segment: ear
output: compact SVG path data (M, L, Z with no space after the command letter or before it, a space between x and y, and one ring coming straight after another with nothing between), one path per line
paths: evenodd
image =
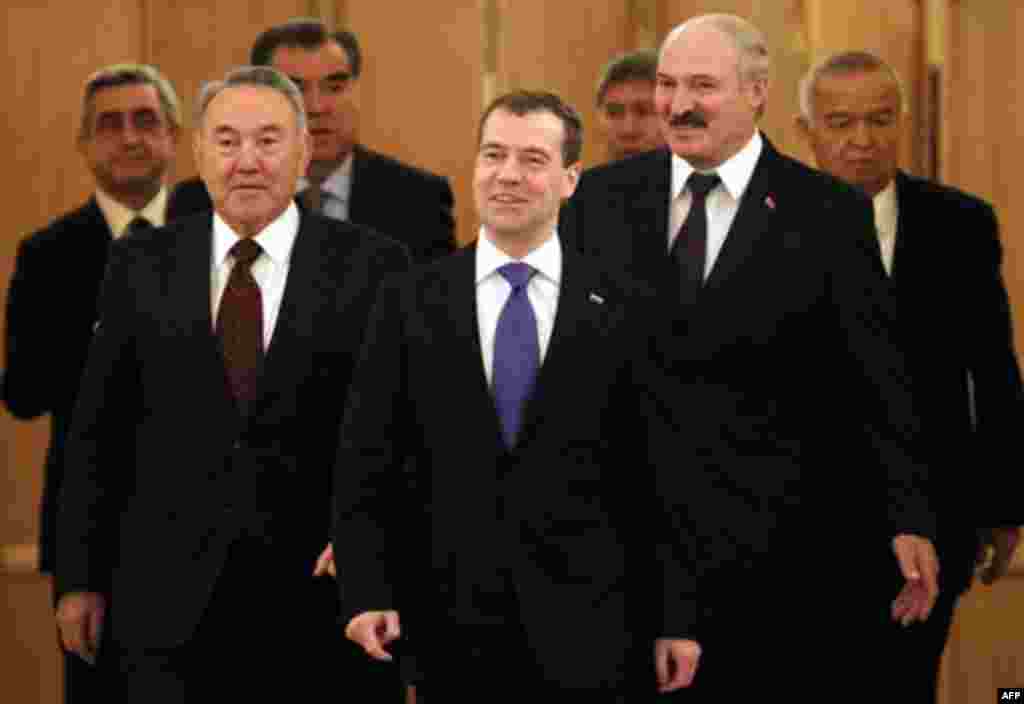
M202 178L203 165L202 152L202 139L201 126L195 129L193 133L193 155L194 163Z
M578 161L566 168L566 180L561 199L566 200L572 196L576 189L581 172L581 163Z
M810 124L807 118L803 114L798 114L794 120L797 131L806 142L810 143L812 137Z

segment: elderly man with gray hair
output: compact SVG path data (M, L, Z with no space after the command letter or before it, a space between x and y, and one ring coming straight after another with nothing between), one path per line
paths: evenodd
M174 155L181 124L177 97L170 83L152 66L119 63L98 70L87 79L83 93L77 147L94 178L95 188L90 200L20 242L7 300L6 333L6 372L2 385L2 399L13 415L24 420L50 414L50 440L45 462L40 524L39 569L52 575L57 564L56 543L57 499L63 483L66 435L96 316L96 303L111 241L143 223L164 225L166 197L165 179ZM96 701L101 696L99 680L92 668L75 655L65 655L64 701Z
M937 514L937 550L941 565L939 598L929 620L903 628L893 625L882 643L888 655L884 659L906 675L892 681L904 689L889 692L893 701L928 703L936 700L937 674L959 596L969 587L977 557L990 544L994 558L981 576L988 582L1005 570L1015 548L1024 512L1000 498L1013 473L990 458L1010 455L1022 412L1022 381L1015 354L1009 302L1001 272L1002 253L996 216L990 204L953 188L911 175L898 168L906 113L900 82L892 68L879 57L865 51L848 51L826 57L810 70L800 85L799 128L810 143L820 168L863 191L873 202L877 240L876 257L884 268L895 293L898 326L914 380L930 458L936 468L929 490ZM897 572L891 567L876 576L896 590ZM973 467L969 479L964 468Z
M401 245L353 225L296 209L296 184L311 158L301 95L289 78L269 67L245 67L202 89L194 144L197 163L215 209L155 230L139 232L115 243L100 302L100 317L71 426L58 525L58 622L65 647L86 657L96 654L99 629L105 630L100 656L116 675L113 695L128 702L263 701L269 688L302 686L303 691L333 696L339 672L336 586L311 576L316 556L330 537L329 496L341 409L373 295L383 276L406 269L409 255Z

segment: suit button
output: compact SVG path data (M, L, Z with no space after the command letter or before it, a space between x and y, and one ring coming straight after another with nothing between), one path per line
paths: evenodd
M243 449L243 444L241 440L236 440L234 443L233 447L235 450L239 450Z

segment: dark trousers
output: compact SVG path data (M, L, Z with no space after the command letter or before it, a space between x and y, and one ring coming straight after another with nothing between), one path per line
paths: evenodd
M294 692L309 700L320 699L339 703L372 701L390 704L404 701L404 690L394 664L373 662L344 638L342 628L336 621L336 584L328 578L303 580L297 587L295 577L274 574L275 559L257 540L235 543L194 636L181 646L157 649L139 649L113 645L105 658L113 671L113 688L118 701L138 701L150 704L273 700L272 692Z
M617 691L568 689L549 679L535 657L521 625L513 619L505 625L455 626L448 628L443 635L435 633L430 637L428 656L423 659L424 675L416 690L418 704L440 704L459 701L477 701L492 704L533 704L558 701L583 701L595 704L617 704L652 701L653 686L638 697L637 692L623 688ZM643 683L629 683L628 687L637 687ZM650 678L653 684L653 671Z

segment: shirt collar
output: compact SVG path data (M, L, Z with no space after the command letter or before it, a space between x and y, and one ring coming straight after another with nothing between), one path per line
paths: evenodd
M348 201L351 189L351 185L354 157L354 153L350 153L342 163L326 178L320 186L321 190L329 193L336 198L342 201ZM297 185L298 193L307 188L310 184L309 178L300 175Z
M720 178L724 187L734 201L738 202L749 184L763 148L763 140L757 130L748 143L738 152L714 169ZM690 176L695 170L689 163L673 153L672 158L672 201L678 198Z
M295 203L291 202L282 214L268 225L252 239L261 246L266 255L277 265L288 259L299 229L299 213ZM214 241L213 246L214 265L218 267L224 263L232 246L241 239L221 217L216 211L213 218Z
M876 225L880 227L884 224L887 229L890 223L896 223L897 203L895 180L890 180L887 186L872 198Z
M135 211L125 206L101 189L97 188L95 194L96 200L108 224L115 239L121 237L125 232L129 224L137 217L145 217L154 227L162 227L165 223L167 192L166 187L162 186L158 192L142 210Z
M495 274L498 268L510 262L521 261L529 265L540 274L558 286L560 282L562 265L562 253L557 231L541 245L530 252L521 260L514 259L496 247L488 238L481 226L476 249L476 284L480 284L483 280Z

